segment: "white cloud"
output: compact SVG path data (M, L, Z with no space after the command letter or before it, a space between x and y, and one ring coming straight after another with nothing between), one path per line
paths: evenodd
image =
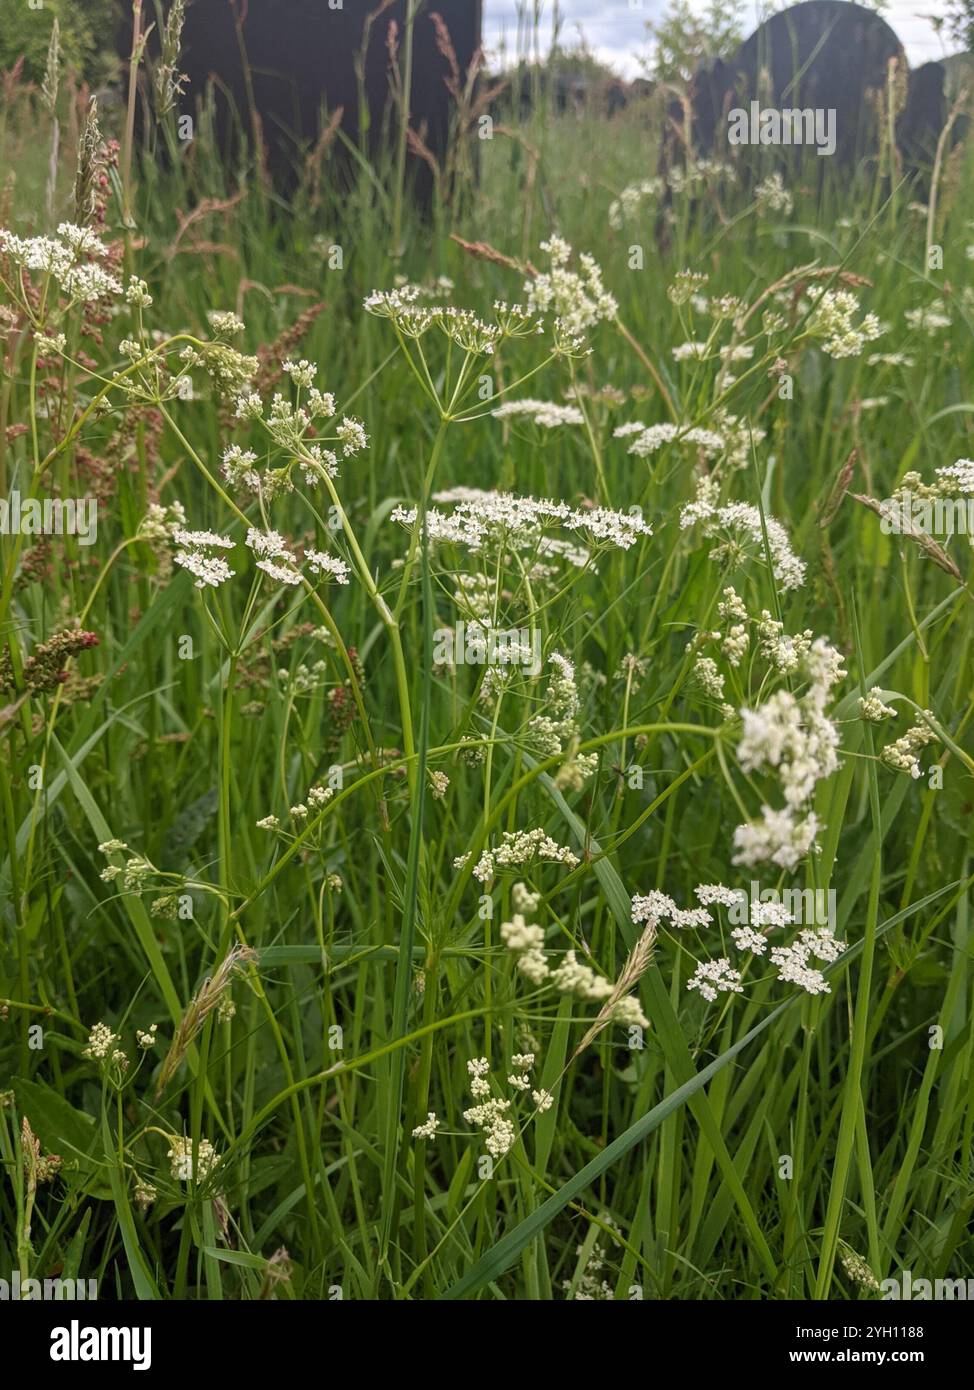
M647 22L657 21L666 10L666 0L560 0L557 7L561 22L561 43L572 45L580 31L595 55L629 79L645 70L639 59L651 52L651 40L646 31ZM911 67L944 55L944 44L935 32L923 0L890 0L883 14L904 45ZM534 10L530 0L484 0L484 41L492 59L496 60L502 40L505 44L508 63L517 55L519 37L518 12ZM550 44L554 6L549 0L541 6L540 43L543 54ZM753 21L744 23L749 34L758 21L756 4ZM521 31L522 49L529 37ZM693 0L694 5L703 8L702 0Z

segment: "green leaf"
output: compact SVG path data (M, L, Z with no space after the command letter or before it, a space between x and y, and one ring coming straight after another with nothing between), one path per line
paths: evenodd
M65 1181L73 1188L83 1186L90 1195L103 1199L110 1197L111 1191L103 1165L95 1160L93 1151L97 1141L97 1131L92 1117L78 1110L50 1086L26 1078L14 1077L11 1083L20 1112L25 1115L45 1151L59 1155L64 1162L63 1173Z
M114 1144L106 1113L102 1117L102 1132L105 1154L109 1161L108 1169L119 1227L137 1297L141 1300L158 1300L159 1294L144 1259L127 1194L124 1174L114 1159Z

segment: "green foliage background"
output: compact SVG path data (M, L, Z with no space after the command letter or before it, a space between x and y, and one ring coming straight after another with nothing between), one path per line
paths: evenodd
M54 18L58 18L63 61L69 69L83 73L89 81L99 81L108 76L115 62L112 46L120 9L115 0L44 0L42 8L32 9L27 0L0 0L0 70L9 70L23 55L25 80L36 82L42 80Z

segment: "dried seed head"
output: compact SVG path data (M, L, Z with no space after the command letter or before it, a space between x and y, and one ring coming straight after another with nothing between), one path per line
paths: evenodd
M257 953L249 947L238 945L232 948L214 974L206 978L187 1008L176 1032L161 1071L156 1094L161 1094L183 1060L190 1046L211 1013L218 1008L231 983L233 973L257 961Z
M97 113L97 98L92 96L88 105L79 142L75 191L75 204L74 223L81 227L87 226L94 218L96 203L96 189L106 158Z
M45 74L41 87L41 92L44 105L51 115L55 114L60 78L60 32L58 19L54 17L47 57Z

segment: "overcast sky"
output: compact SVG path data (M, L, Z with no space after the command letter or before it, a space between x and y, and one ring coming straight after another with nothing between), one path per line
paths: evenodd
M647 21L657 21L666 8L666 0L559 0L558 8L562 19L562 42L567 44L576 39L580 30L595 53L622 75L632 77L642 71L638 56L651 52L645 28ZM944 12L945 0L889 0L882 13L899 36L912 66L943 56L943 45L934 31L928 16ZM535 0L484 0L485 47L495 56L504 36L510 55L516 50L519 9L532 12ZM542 34L546 46L550 39L554 0L542 0ZM745 23L746 33L756 27Z

